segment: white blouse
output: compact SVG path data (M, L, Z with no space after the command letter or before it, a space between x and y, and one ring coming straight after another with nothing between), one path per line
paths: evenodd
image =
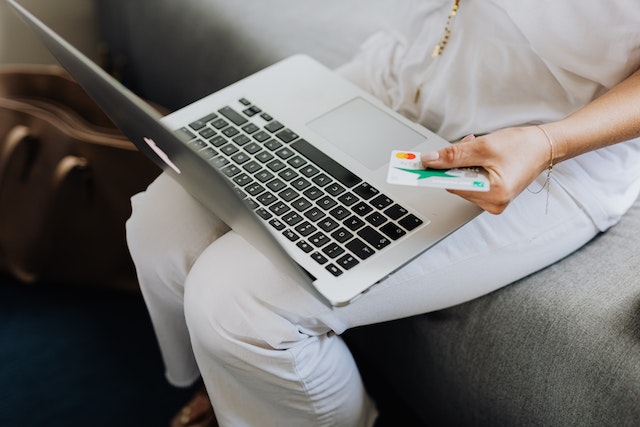
M561 119L605 92L640 67L640 0L460 0L458 12L449 25L450 36L442 54L432 59L433 49L442 39L454 0L403 0L395 30L375 34L363 46L358 56L364 65L367 88L387 104L449 140L455 140L471 133L481 134L509 126L544 123ZM608 229L629 208L640 192L640 140L634 140L585 154L557 165L553 171L554 183L562 186L581 204L601 230Z

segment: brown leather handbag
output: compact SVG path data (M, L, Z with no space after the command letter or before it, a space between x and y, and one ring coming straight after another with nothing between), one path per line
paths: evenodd
M7 66L0 69L0 269L25 282L60 282L76 284L130 287L135 281L134 269L127 249L124 225L130 214L130 197L145 188L161 171L138 151L133 144L122 135L75 81L57 66Z

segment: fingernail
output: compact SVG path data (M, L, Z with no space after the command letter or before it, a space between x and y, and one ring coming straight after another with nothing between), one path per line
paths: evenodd
M460 141L463 142L467 142L472 140L475 139L475 135L473 134L471 134L466 136Z
M439 152L437 151L434 151L430 152L422 153L421 157L421 161L423 162L427 162L434 161L439 159Z

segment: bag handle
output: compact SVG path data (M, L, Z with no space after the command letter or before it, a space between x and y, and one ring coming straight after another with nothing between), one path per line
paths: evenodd
M8 132L3 144L0 148L0 189L6 177L7 167L10 163L19 149L24 148L26 152L26 159L23 169L20 173L20 181L27 184L38 153L39 141L32 133L28 127L23 125L17 125ZM73 155L66 155L57 162L51 172L48 191L51 196L51 201L42 213L42 218L48 218L53 212L56 198L54 195L59 194L68 178L75 172L89 171L90 167L89 162L86 158ZM6 253L3 260L8 271L20 280L27 283L38 281L41 269L38 264L44 262L42 254L32 254L32 261L28 267L19 261L13 259ZM93 188L90 173L86 182L86 199L89 204L93 204ZM43 249L47 246L47 242L50 237L45 226L42 244L38 247Z
M7 134L4 143L1 148L0 155L0 188L2 185L3 179L5 175L6 166L12 161L14 154L21 145L27 144L27 162L25 163L25 167L21 175L21 180L25 182L34 162L37 151L37 140L33 136L28 127L23 125L16 125Z

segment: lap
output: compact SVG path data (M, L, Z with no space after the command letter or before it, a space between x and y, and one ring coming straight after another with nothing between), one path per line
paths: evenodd
M329 328L339 333L351 327L384 321L439 309L467 301L497 289L550 264L572 252L593 237L597 231L590 219L560 187L553 187L549 202L549 212L545 214L546 196L524 192L501 216L483 214L379 284L347 307L329 309L310 292L268 264L268 259L242 238L231 235L219 238L229 230L219 219L187 194L180 186L165 176L160 178L144 193L134 199L134 217L145 216L136 223L147 230L146 251L163 252L161 256L179 264L189 278L188 285L212 289L205 296L212 299L259 298L297 322L312 327L319 325L318 331ZM197 259L197 274L188 272ZM223 306L222 302L216 300L215 305ZM162 240L161 246L154 239Z

